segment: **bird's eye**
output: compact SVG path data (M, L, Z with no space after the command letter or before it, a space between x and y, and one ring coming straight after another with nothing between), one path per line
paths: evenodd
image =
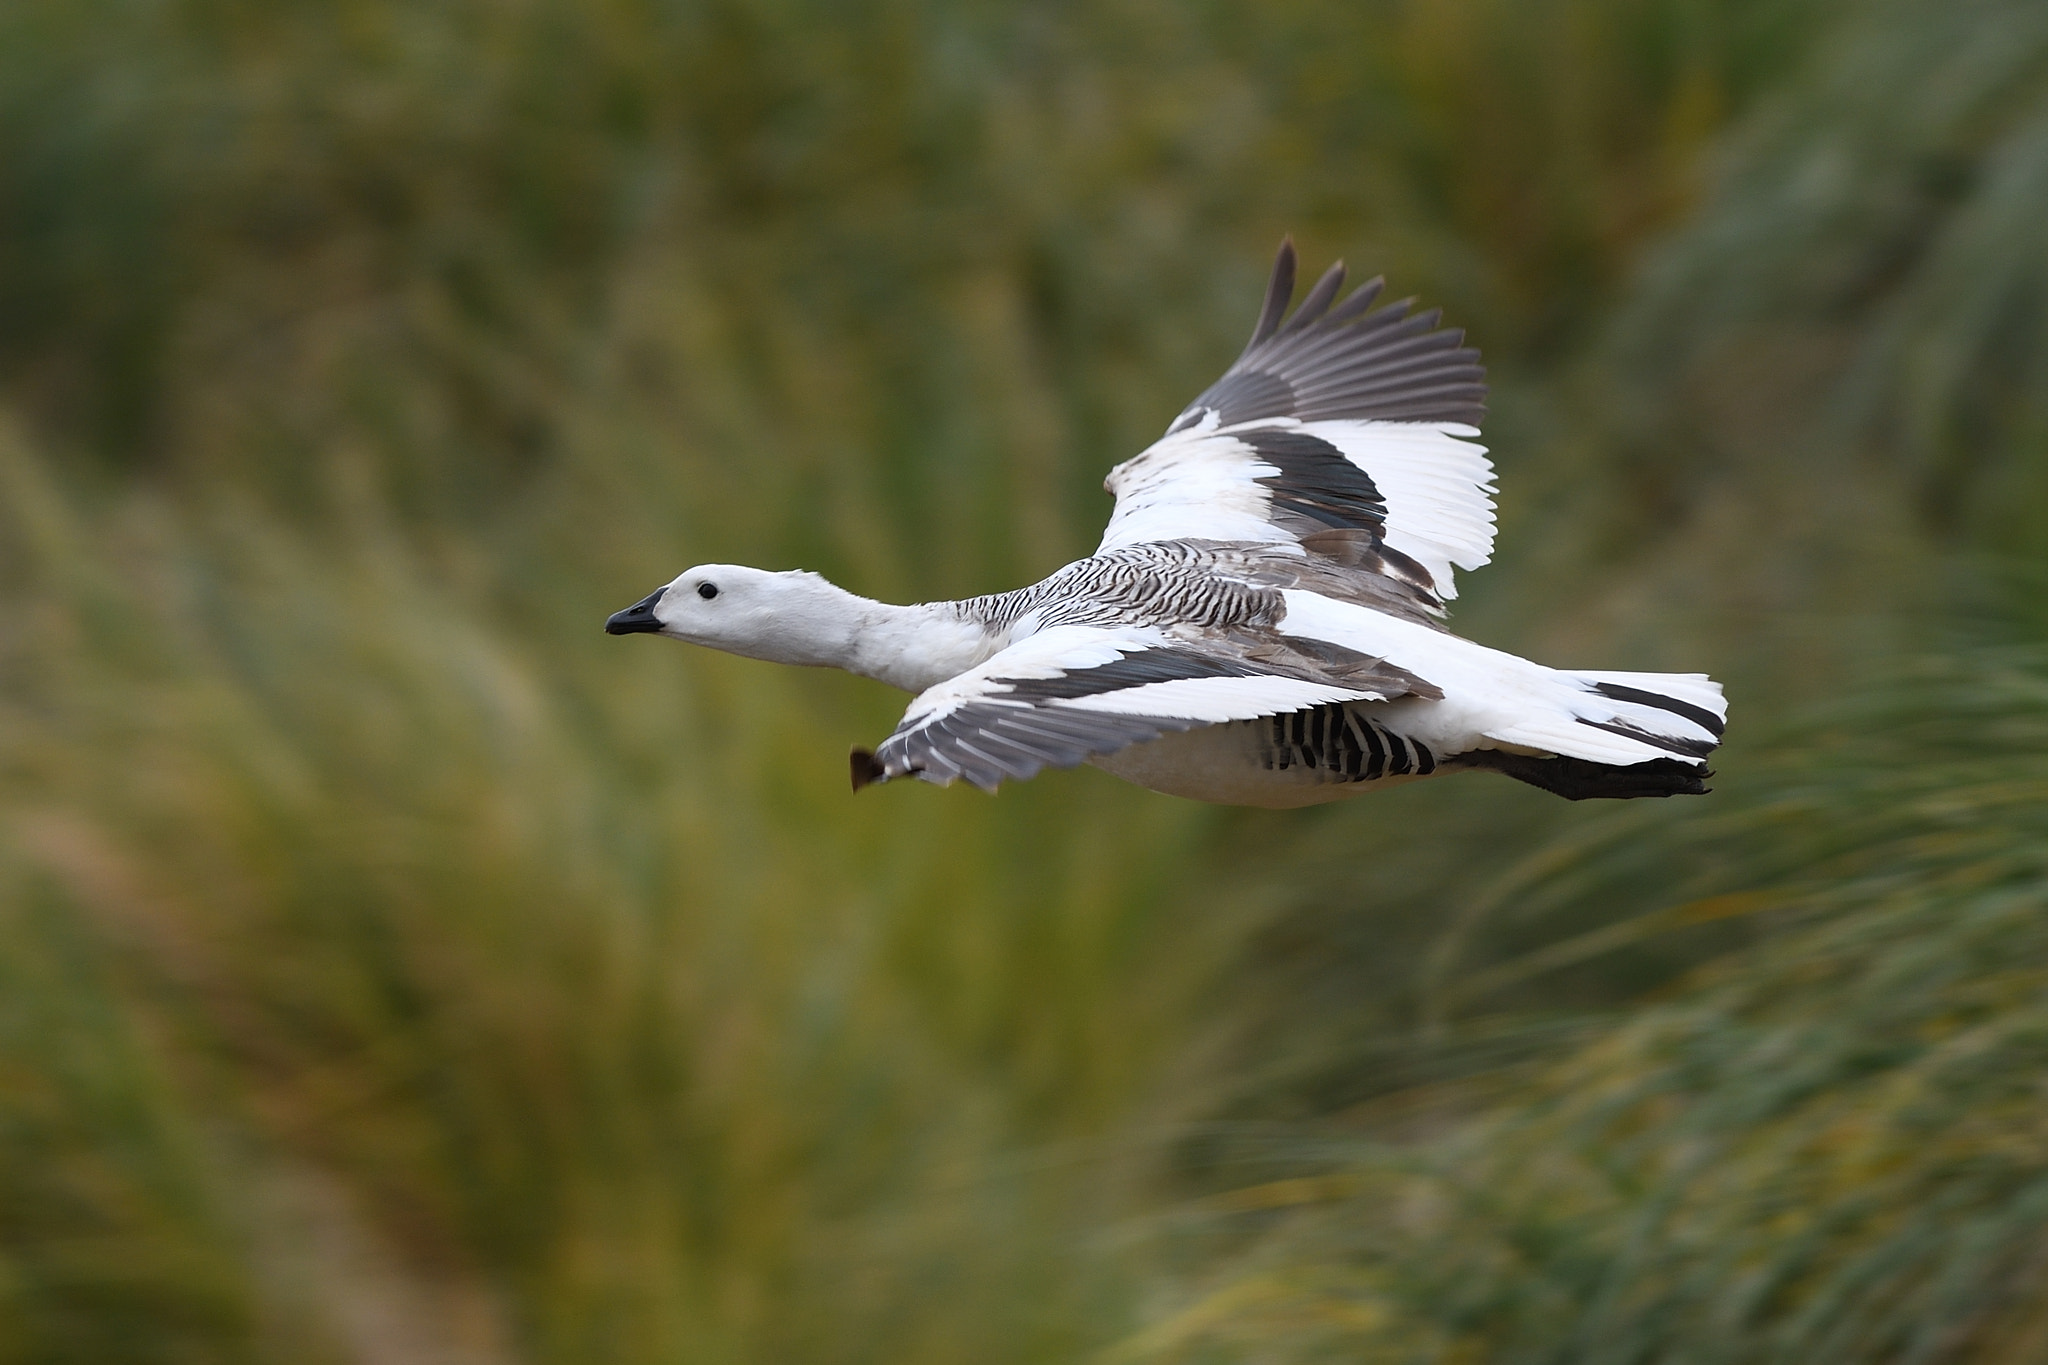
M707 581L699 584L697 588L698 595L705 600L714 599L720 591L715 584Z

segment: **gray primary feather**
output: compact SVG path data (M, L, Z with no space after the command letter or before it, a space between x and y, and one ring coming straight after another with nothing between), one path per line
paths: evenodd
M1295 283L1295 254L1290 240L1281 246L1254 338L1231 368L1178 417L1168 430L1182 430L1214 412L1222 425L1289 416L1306 421L1348 419L1479 424L1484 416L1485 373L1476 350L1462 346L1462 329L1438 329L1440 310L1410 314L1411 299L1367 311L1384 288L1382 279L1368 281L1332 310L1331 305L1346 276L1341 262L1331 267L1284 325L1280 322Z

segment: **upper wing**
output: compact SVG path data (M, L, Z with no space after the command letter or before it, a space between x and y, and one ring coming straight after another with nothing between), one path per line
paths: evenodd
M1493 468L1474 438L1484 410L1484 372L1459 330L1438 330L1438 311L1410 314L1407 301L1371 309L1384 284L1375 278L1332 307L1345 276L1342 264L1333 265L1283 325L1294 283L1295 255L1290 241L1281 247L1257 329L1238 361L1176 419L1162 440L1111 472L1106 485L1118 500L1100 549L1171 538L1301 544L1306 551L1407 579L1442 600L1456 596L1451 567L1476 568L1489 560L1493 537Z
M898 727L873 755L856 749L853 759L854 786L912 774L943 786L960 778L991 792L1006 778L1019 780L1174 732L1342 701L1388 700L1403 695L1441 696L1432 685L1374 658L1314 641L1247 638L1229 652L1199 648L1156 629L1065 626L1044 630L998 653L981 665L929 689L915 698Z

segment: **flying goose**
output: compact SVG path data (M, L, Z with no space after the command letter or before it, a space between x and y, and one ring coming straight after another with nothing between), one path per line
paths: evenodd
M1290 317L1297 257L1283 242L1250 344L1225 374L1173 420L1162 438L1107 476L1117 502L1098 550L1027 588L969 599L897 607L853 595L813 573L701 564L606 621L609 634L652 633L772 662L840 668L916 694L898 727L873 751L852 751L853 788L911 775L943 786L961 778L982 789L1086 761L1156 791L1204 801L1270 807L1311 805L1455 769L1489 769L1571 799L1699 794L1726 717L1720 686L1704 675L1555 670L1457 637L1443 623L1456 569L1487 564L1494 536L1492 467L1477 437L1485 391L1478 353L1409 300L1375 307L1384 283L1376 278L1337 302L1346 271L1333 264Z

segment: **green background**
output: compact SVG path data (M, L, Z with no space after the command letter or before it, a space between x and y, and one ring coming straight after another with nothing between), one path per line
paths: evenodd
M2048 8L2023 0L1424 0L1034 3L909 0L19 0L0 9L0 1365L52 1362L1570 1362L2032 1362L2048 1345ZM1445 310L1487 354L1503 517L1496 565L1465 577L1461 631L1559 665L1711 671L1729 685L1734 721L1710 799L1593 807L1468 774L1305 813L1204 809L1078 770L984 795L907 783L849 796L844 753L887 733L903 699L874 684L600 634L602 618L697 561L809 568L899 602L1017 587L1090 549L1109 510L1101 475L1146 444L1242 345L1276 242L1291 231L1311 271L1337 256Z

